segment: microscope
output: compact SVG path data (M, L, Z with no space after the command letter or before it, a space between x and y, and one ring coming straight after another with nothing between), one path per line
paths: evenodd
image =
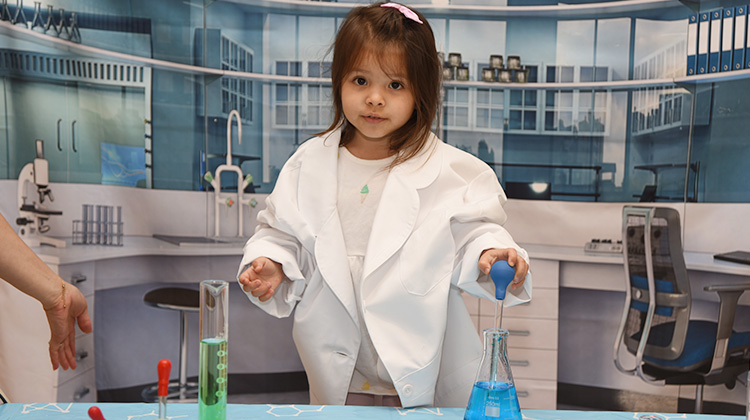
M41 245L48 245L63 248L67 245L63 240L47 237L42 235L50 230L50 226L46 223L51 216L62 215L62 211L46 210L43 205L46 198L50 201L55 201L49 186L49 163L44 157L44 150L43 140L36 140L36 157L31 163L27 163L20 172L18 180L18 201L20 217L16 219L16 224L20 226L19 235L29 247L37 247ZM31 197L31 202L27 204L27 184L35 185L38 203Z

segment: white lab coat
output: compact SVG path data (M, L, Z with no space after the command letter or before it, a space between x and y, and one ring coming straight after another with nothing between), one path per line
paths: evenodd
M271 299L263 303L248 293L249 299L269 313L278 317L289 316L295 307L293 337L308 377L312 404L344 405L360 344L359 324L365 322L373 343L392 380L404 407L423 406L466 407L482 351L481 343L458 289L492 300L494 295L477 281L483 276L476 265L483 249L514 247L528 260L526 252L520 248L502 226L507 218L502 206L506 199L494 172L477 158L444 143L432 135L425 152L391 169L374 220L363 268L361 296L355 297L337 206L337 159L340 131L335 131L324 138L318 137L303 143L282 169L273 192L266 199L267 208L259 213L256 234L246 243L239 273L243 272L257 257L264 256L281 263L287 277ZM506 306L531 299L531 278L529 274L522 290L506 295ZM364 321L358 314L356 299L362 302Z

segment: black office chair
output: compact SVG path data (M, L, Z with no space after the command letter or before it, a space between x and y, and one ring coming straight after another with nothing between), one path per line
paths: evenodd
M187 316L188 312L199 312L200 306L200 294L198 290L181 287L163 287L146 292L142 300L148 305L163 309L174 310L180 312L180 342L179 346L180 352L178 367L178 382L170 382L168 390L168 399L183 402L197 402L198 384L187 381L187 339L188 331ZM143 389L141 394L144 402L153 402L158 401L157 391L159 387L155 384Z
M738 300L741 294L750 288L750 284L725 286L715 285L706 286L704 290L718 293L720 300L718 322L690 319L691 292L682 249L679 212L671 208L626 206L623 210L623 241L626 281L626 301L614 348L615 366L622 372L640 377L649 383L696 385L695 413L702 412L703 386L723 384L730 389L734 387L738 376L750 368L750 332L732 332ZM630 354L636 355L633 369L624 368L620 350L623 342Z

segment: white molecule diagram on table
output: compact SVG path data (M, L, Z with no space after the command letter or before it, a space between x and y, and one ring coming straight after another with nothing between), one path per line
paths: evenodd
M56 403L50 403L46 404L24 404L22 414L27 414L32 412L41 411L48 411L58 413L69 413L72 403L68 403L67 407L63 408Z
M423 413L432 414L436 416L441 416L444 414L440 410L440 408L422 408L419 407L415 408L411 408L407 409L401 408L396 408L401 416L405 416L411 413Z
M303 413L312 412L322 412L326 406L313 407L307 406L299 407L295 405L273 405L269 404L269 409L265 412L276 417L295 417L299 416ZM399 415L406 416L412 413L428 414L432 414L436 416L442 416L443 414L439 408L411 408L407 409L401 408L394 408L398 411Z
M126 420L132 420L138 418L147 417L151 417L158 418L158 413L157 415L156 410L153 410L149 413L148 413L137 415L129 415ZM166 416L166 418L170 420L173 419L177 419L183 417L189 417L186 415L182 415L180 416Z
M667 414L645 413L633 413L633 419L638 420L663 420L686 419L687 415L683 413L681 414ZM528 416L522 412L522 416L523 420L537 420L536 418ZM554 420L552 419L544 419L547 420ZM560 419L554 419L557 420L562 420Z
M56 413L70 413L70 408L74 404L70 403L59 405L56 403L49 403L47 404L24 404L22 414L28 414L34 412L44 411ZM137 415L131 415L127 416L127 420L131 420L149 417L158 418L157 410L152 410L151 412ZM181 415L179 416L166 416L169 420L182 418L183 417L189 417L186 415Z
M294 405L277 405L267 404L270 408L265 412L272 415L276 417L294 417L298 416L302 413L309 412L321 412L327 406L320 406L316 408L306 406L301 408Z

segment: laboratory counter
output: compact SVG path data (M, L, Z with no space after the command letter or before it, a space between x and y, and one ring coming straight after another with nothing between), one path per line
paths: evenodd
M57 238L66 241L66 247L58 248L45 246L32 248L45 263L52 265L57 265L96 261L107 259L147 256L241 256L243 246L248 238L224 238L225 243L187 243L180 245L150 236L124 236L122 246L88 245L74 245L71 238Z
M221 243L191 243L185 242L181 245L148 236L125 236L123 246L81 245L73 245L71 238L58 238L66 240L66 248L42 247L33 248L45 263L56 265L100 260L107 259L150 255L155 256L241 256L243 247L247 238L220 238ZM529 252L531 258L571 262L622 265L622 254L586 252L583 247L534 244L519 244ZM691 270L745 276L750 276L750 265L715 260L712 253L694 252L684 252L687 268Z
M275 319L249 304L234 280L241 259L244 239L239 238L224 244L175 244L148 236L125 236L123 246L73 245L69 237L65 248L41 247L33 250L66 280L76 284L89 301L89 311L95 318L95 340L90 338L89 359L90 370L76 370L75 377L88 384L89 398L95 398L94 389L119 389L143 385L153 380L154 373L152 365L132 367L129 343L140 342L140 351L155 365L159 359L177 351L177 327L175 314L144 306L141 296L151 288L170 283L196 287L202 279L222 279L232 282L231 318L245 321L230 324L233 338L230 365L233 373L300 372L302 367L291 340L291 319ZM620 315L625 287L622 254L596 254L585 252L583 247L530 244L520 244L529 252L535 288L533 303L507 310L507 322L518 322L518 328L531 331L531 336L514 338L519 356L529 364L514 370L524 394L522 407L555 409L557 382L564 382L609 388L639 390L643 383L613 372L609 324L615 324ZM750 266L715 260L710 253L685 252L685 260L700 299L713 304L719 300L716 296L702 291L704 284L747 282L750 278ZM491 321L492 308L486 309L489 302L466 302L479 332ZM57 401L66 401L65 385L74 396L82 386L67 374L57 379L55 374ZM575 328L581 316L589 318L593 310L597 314L596 323L582 333ZM595 355L579 361L577 349L581 342L587 343ZM143 336L148 332L133 325L147 325L164 332L155 336ZM267 355L259 363L242 355L249 353ZM196 361L191 356L188 368L189 376L198 370ZM39 336L40 349L46 350L46 333ZM740 301L740 305L750 305L750 294L745 293ZM191 321L191 338L197 333L196 319ZM534 337L550 337L549 343L529 340ZM190 354L196 354L195 344L191 342ZM584 363L591 369L574 369ZM657 393L671 393L670 388L664 388ZM39 361L49 357L40 351ZM39 387L29 383L29 392ZM278 354L278 349L287 349L284 355ZM593 342L590 337L606 337ZM265 340L253 339L262 334ZM83 341L80 351L87 350Z
M383 407L331 406L291 405L250 405L228 404L226 420L243 419L278 419L284 417L319 420L350 420L355 418L361 420L428 420L432 419L453 420L463 419L464 409L458 408L435 408L427 407L410 409ZM684 419L689 420L745 420L743 416L652 413L552 410L522 410L523 420L623 420L627 419L658 420ZM0 405L0 420L10 420L39 419L48 420L89 419L87 412L91 404L76 403L38 404L16 404ZM95 405L100 408L104 418L109 420L120 419L157 418L158 404L131 404L105 403ZM198 419L198 404L167 404L167 418L186 420Z

